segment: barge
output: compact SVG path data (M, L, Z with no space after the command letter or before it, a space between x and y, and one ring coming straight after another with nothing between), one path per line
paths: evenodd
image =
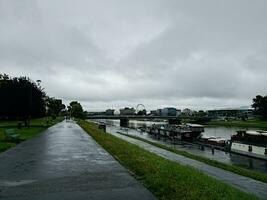
M230 146L230 151L234 153L236 153L247 156L267 160L267 131L256 131L248 130L246 131L237 131L237 134L236 134L231 137Z
M228 143L228 140L220 137L210 136L211 137L205 136L201 136L198 140L199 143L201 144L214 146L219 147L227 147Z
M150 127L149 128L148 126L146 131L150 134L152 134L158 137L167 137L173 139L178 139L178 140L191 142L195 141L198 137L200 137L202 132L204 132L204 128L202 125L194 124L174 125L168 125L170 124L162 125L155 125L155 124Z

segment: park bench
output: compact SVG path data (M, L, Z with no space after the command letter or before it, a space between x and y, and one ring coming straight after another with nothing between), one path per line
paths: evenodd
M4 134L5 132L5 138L9 140L18 140L20 135L17 133L16 133L14 129L5 129Z

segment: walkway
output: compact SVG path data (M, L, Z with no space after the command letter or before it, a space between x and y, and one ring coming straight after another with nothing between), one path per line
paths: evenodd
M108 199L125 200L139 200L141 199L154 200L154 196L131 176L127 170L123 168L120 164L101 147L76 124L72 122L62 122L50 128L43 133L31 140L22 143L12 149L0 154L0 199L8 199L13 200L17 199L26 200L26 199L51 200L58 199L63 200L103 200Z
M251 193L257 196L262 199L267 199L267 184L259 181L230 172L219 168L214 167L198 161L182 156L155 146L149 144L139 140L122 135L118 133L111 132L113 135L133 144L135 144L140 147L148 151L156 154L169 160L177 162L183 165L188 165L198 169L210 176L211 176L217 179L233 186L246 192Z

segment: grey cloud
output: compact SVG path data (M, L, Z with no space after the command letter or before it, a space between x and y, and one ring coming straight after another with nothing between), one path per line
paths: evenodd
M252 1L248 0L222 1L154 0L136 1L114 0L107 1L83 0L75 1L65 0L49 1L33 0L19 1L0 0L0 72L12 75L26 75L34 79L41 79L42 83L49 95L63 98L65 102L76 99L81 101L87 109L103 109L108 107L133 106L139 103L145 103L150 109L165 106L188 107L199 109L219 107L235 107L251 104L251 99L257 94L265 94L267 86L266 78L267 70L267 43L266 39L267 31L266 11L267 5L265 0Z

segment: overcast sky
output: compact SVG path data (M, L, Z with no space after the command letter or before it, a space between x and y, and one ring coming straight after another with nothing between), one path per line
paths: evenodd
M29 76L32 80L41 79L46 92L51 96L62 98L66 103L72 100L79 100L87 110L97 110L127 106L135 107L138 103L142 103L149 109L171 106L179 108L207 109L216 108L232 108L250 105L254 96L258 94L267 95L267 0L261 0L133 0L4 0L0 0L0 73L6 73L12 76Z

